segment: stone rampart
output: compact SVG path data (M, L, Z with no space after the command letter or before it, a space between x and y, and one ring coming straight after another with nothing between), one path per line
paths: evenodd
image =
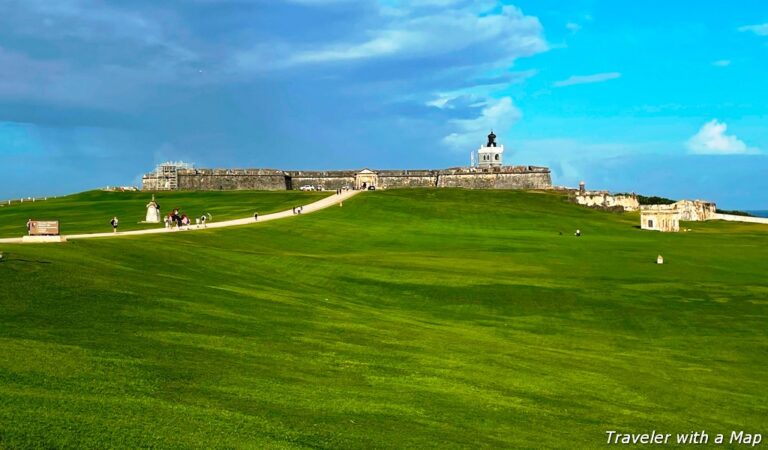
M355 183L355 177L303 177L289 178L288 190L297 190L304 186L312 186L316 189L321 190L333 190L348 187L354 187Z
M531 166L504 166L479 169L464 167L439 170L384 170L367 172L367 183L382 189L427 187L453 187L473 189L548 189L552 187L550 172L548 168ZM331 190L346 187L355 187L357 179L363 173L351 170L329 171L284 171L272 169L182 169L177 172L177 190L295 190L307 185L322 189ZM144 190L152 189L152 184L145 181ZM144 180L152 178L147 175Z
M432 188L436 187L438 183L438 172L427 170L383 170L377 172L378 176L379 186L384 189L403 188L422 188L420 187Z
M178 190L286 190L288 186L288 179L283 171L268 169L190 169L178 171L177 176Z
M452 173L441 172L438 178L438 187L456 187L472 189L548 189L552 186L550 173L548 171L478 171L474 172L470 171L455 171Z

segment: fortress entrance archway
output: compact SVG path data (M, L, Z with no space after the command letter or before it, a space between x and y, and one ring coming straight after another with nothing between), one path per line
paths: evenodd
M355 188L359 190L360 189L366 189L371 186L378 187L378 174L368 169L364 169L355 175Z

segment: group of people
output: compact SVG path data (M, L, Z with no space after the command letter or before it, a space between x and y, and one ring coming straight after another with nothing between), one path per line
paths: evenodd
M189 227L191 224L191 220L187 214L181 214L178 208L172 212L165 216L164 223L166 229L176 228L177 229L182 229L182 227ZM209 215L203 214L203 215L195 219L195 223L198 228L201 226L207 227L207 222L209 219ZM110 221L114 233L117 232L119 225L119 220L115 215ZM27 232L30 233L31 229L31 218L27 223Z
M297 206L293 207L293 213L294 215L298 214L301 214L303 210L303 206Z
M186 214L180 213L179 209L175 208L172 212L165 216L164 222L165 224L165 228L169 229L174 227L177 229L182 229L182 227L189 227L191 224L191 218ZM207 222L209 218L209 215L204 214L201 216L195 218L195 223L198 228L202 225L204 228L207 227Z

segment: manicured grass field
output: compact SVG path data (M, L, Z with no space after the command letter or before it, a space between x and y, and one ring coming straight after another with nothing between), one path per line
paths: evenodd
M149 224L139 223L146 218L146 206L154 194L164 216L176 208L193 219L208 213L217 221L250 217L256 212L263 214L286 210L293 207L313 202L332 194L331 192L272 191L241 191L221 192L215 191L193 192L176 191L172 192L123 192L89 191L83 193L33 202L16 203L0 206L0 237L19 237L26 233L26 223L28 219L39 220L59 220L61 234L73 234L111 231L110 220L116 215L120 221L119 230L124 231L162 227L163 224Z
M754 224L687 223L690 233L664 234L638 230L639 215L598 212L567 203L562 196L546 193L445 190L366 191L336 208L277 221L219 230L78 241L59 245L4 245L5 261L0 263L0 448L140 448L605 448L606 431L687 433L693 430L724 433L734 430L768 434L768 227ZM659 252L665 257L665 265L654 264Z

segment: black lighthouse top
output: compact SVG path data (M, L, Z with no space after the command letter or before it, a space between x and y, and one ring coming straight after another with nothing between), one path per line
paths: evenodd
M486 146L487 147L496 147L497 145L495 141L496 137L492 130L491 132L488 136L488 142Z

